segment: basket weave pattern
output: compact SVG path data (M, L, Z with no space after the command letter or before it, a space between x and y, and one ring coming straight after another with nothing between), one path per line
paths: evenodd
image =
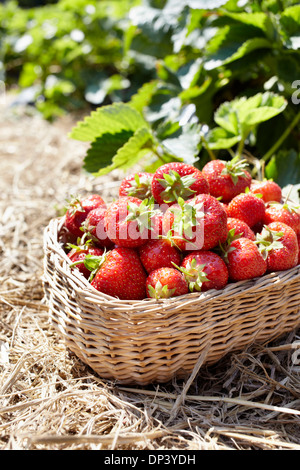
M300 326L300 265L287 271L269 274L257 279L228 284L222 291L213 290L203 293L191 293L184 296L161 300L147 299L140 301L127 301L119 300L96 291L78 271L70 269L70 262L62 247L59 236L64 219L52 219L44 232L44 287L51 319L58 331L64 338L66 346L103 378L116 380L121 383L145 385L150 383L167 382L174 377L183 378L191 373L200 355L207 349L205 364L212 364L230 352L242 350L254 342L267 342Z

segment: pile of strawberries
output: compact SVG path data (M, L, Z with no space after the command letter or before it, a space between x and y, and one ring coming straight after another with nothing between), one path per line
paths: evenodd
M192 165L175 162L164 164L153 174L141 172L126 177L120 184L118 199L108 205L99 194L93 194L88 197L74 199L68 205L64 221L64 246L69 258L71 269L78 269L98 291L123 300L140 300L148 297L159 299L183 295L196 291L202 292L212 289L222 289L229 283L258 277L270 272L286 270L300 264L300 209L288 201L283 201L281 187L268 179L262 182L253 181L244 161L235 158L229 162L214 160L207 163L201 171Z

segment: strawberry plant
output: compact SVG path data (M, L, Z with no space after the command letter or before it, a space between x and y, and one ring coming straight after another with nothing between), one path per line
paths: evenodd
M110 1L64 0L34 8L20 8L15 1L11 0L0 5L0 32L1 38L0 77L7 87L18 85L24 92L16 101L33 103L47 118L52 119L63 112L85 108L87 116L93 110L84 127L80 126L70 135L92 143L83 166L93 174L104 174L115 168L127 170L138 162L149 172L154 172L160 164L178 161L194 165L201 169L211 159L231 160L234 155L251 154L260 164L267 178L275 181L283 188L288 184L300 184L300 165L298 92L300 71L299 60L300 5L294 0L271 1L203 0L126 0ZM107 121L109 112L119 124Z

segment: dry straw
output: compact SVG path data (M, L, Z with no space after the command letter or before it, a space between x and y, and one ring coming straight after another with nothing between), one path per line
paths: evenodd
M66 346L103 378L112 379L124 384L136 384L143 385L167 382L174 377L185 378L203 364L213 364L232 351L241 351L255 342L268 342L300 326L300 265L287 271L269 274L257 279L228 284L222 291L213 290L203 293L192 293L182 296L164 300L147 299L140 301L123 301L96 291L78 271L70 269L70 261L64 251L60 237L63 226L63 218L58 218L50 221L45 231L44 240L44 285L52 321L65 340Z

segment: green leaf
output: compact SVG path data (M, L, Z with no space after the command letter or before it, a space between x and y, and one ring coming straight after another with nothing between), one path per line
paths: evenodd
M280 24L282 28L282 34L285 40L285 44L289 49L293 49L295 50L300 48L300 5L295 5L285 9L280 18Z
M231 134L221 127L217 127L210 130L205 137L206 142L209 148L213 150L224 149L228 149L232 147L239 142L241 138L239 135L235 136Z
M168 9L172 11L177 10L175 11L180 11L185 7L187 6L193 9L197 9L212 10L216 9L226 4L228 0L208 0L210 1L204 0L168 0L166 4L165 9Z
M114 134L106 133L96 138L92 143L84 159L84 164L83 169L92 174L97 174L99 170L111 165L113 158L117 152L133 135L133 131L127 131L123 130L123 131Z
M69 136L75 140L86 141L92 141L104 134L110 133L111 134L115 134L125 130L134 132L139 129L147 126L146 122L141 114L128 104L120 103L114 103L111 105L101 107L94 111L87 117L73 128Z
M229 46L223 48L219 50L215 55L209 56L205 63L205 67L208 71L221 66L229 64L239 59L240 59L254 51L260 49L273 49L273 44L270 40L265 38L255 37L256 38L251 38L243 42L241 45L233 43Z
M283 150L279 151L276 155L271 158L265 169L265 174L266 178L271 179L271 178L275 181L282 187L283 187L289 184L299 184L300 178L300 154L293 149L288 150Z
M199 152L201 148L201 143L200 126L195 123L188 123L180 127L174 134L167 138L161 141L161 143L168 153L173 155L186 163L191 164L195 163L198 159Z
M130 102L130 106L141 113L142 113L145 107L148 106L156 90L158 85L158 81L157 80L153 80L151 81L143 84L138 90L131 98Z
M239 122L238 115L233 102L225 102L220 105L216 112L215 111L214 119L217 124L228 132L234 135L239 135Z
M215 119L216 123L228 132L234 135L240 135L242 139L245 139L248 135L257 125L270 119L281 113L287 105L287 102L284 97L268 92L263 93L259 93L247 99L246 97L238 98L229 102L223 103L218 109L215 114Z
M263 31L266 36L270 39L274 39L275 30L273 22L270 16L264 12L252 12L254 13L244 12L232 13L226 12L225 14L227 17L244 24L253 26Z
M93 174L96 176L107 174L114 169L126 170L132 167L148 154L152 147L152 136L148 128L143 127L135 131L135 132L122 146L116 149L117 145L115 147L116 150L109 163L107 158L103 163L100 162L99 166L100 170ZM100 137L92 143L85 160L85 167L88 167L90 160L94 163L96 158L102 159L101 155L103 150L101 139ZM114 135L109 138L112 139L111 154L114 147L113 141L115 137Z
M114 91L121 90L125 88L129 87L130 83L129 81L120 75L115 74L109 77L100 77L96 80L95 80L88 84L85 91L85 99L89 102L96 105L102 104L107 95L108 95Z

